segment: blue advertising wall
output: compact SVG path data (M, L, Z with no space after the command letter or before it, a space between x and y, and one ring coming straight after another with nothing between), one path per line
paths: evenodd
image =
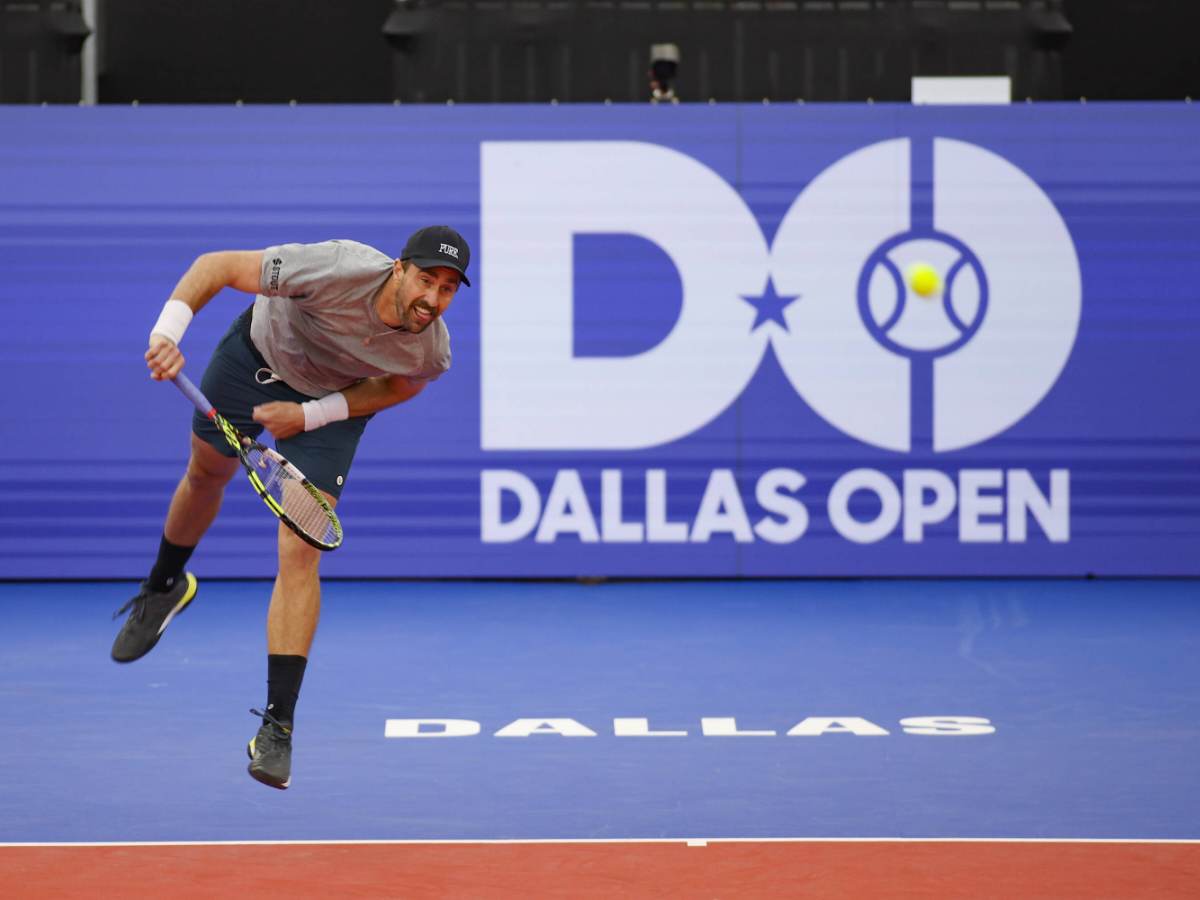
M369 428L340 504L347 543L322 562L328 576L652 576L1200 574L1200 302L1200 116L1191 105L1085 105L969 109L895 106L16 108L0 109L0 378L2 395L0 578L142 577L152 560L169 496L186 460L190 407L172 387L148 380L142 359L148 329L179 276L200 252L350 237L396 254L410 230L436 221L455 225L474 246L473 282L446 313L455 357L451 371L410 404L379 414ZM246 486L235 483L194 564L203 576L268 576L274 572L274 523ZM196 318L183 345L194 379L246 296L224 291ZM931 298L911 290L913 264L931 264L943 284Z

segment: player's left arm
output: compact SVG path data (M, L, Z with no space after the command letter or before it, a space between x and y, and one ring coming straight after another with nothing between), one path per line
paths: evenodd
M340 392L345 402L348 417L365 416L410 400L423 390L427 382L400 375L391 375L367 378ZM285 439L306 430L306 416L303 404L283 401L278 401L256 406L253 411L254 420L265 427L277 439ZM330 421L347 417L338 415ZM327 401L320 401L311 401L319 404Z
M342 391L346 400L350 417L368 415L412 399L423 390L427 382L400 375L391 375L368 378Z

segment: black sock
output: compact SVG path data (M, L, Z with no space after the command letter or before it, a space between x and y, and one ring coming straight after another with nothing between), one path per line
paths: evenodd
M268 654L268 692L267 711L282 723L290 726L294 719L294 711L307 662L306 657L294 655L280 655Z
M161 540L158 556L147 580L148 587L152 590L158 592L167 592L174 584L176 579L182 574L184 567L196 547L186 547L174 544L168 541L164 534Z

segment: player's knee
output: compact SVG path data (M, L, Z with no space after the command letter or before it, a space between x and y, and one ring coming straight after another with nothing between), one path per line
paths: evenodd
M281 568L285 568L290 571L294 571L302 569L316 569L320 563L321 552L306 542L285 526L281 525L279 531L279 559Z
M194 490L206 492L223 489L234 473L239 465L236 459L231 459L223 456L206 444L193 440L192 452L187 467L186 476L189 486Z

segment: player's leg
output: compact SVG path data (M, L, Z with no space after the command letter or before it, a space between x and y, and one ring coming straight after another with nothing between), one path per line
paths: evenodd
M321 600L318 570L321 554L281 524L279 531L279 566L268 614L268 698L262 726L250 746L250 774L262 783L283 789L290 785L292 729L295 708L319 616ZM362 434L370 417L359 417L337 422L278 442L279 451L295 464L323 493L331 505L337 504Z
M173 495L164 527L164 537L174 545L194 548L211 525L219 511L226 486L240 465L236 457L228 457L217 450L193 433L191 437L191 453L186 471Z
M174 617L183 611L194 598L197 588L197 578L183 569L200 539L212 523L220 507L225 487L239 465L236 458L227 458L193 433L188 466L172 498L155 562L147 579L143 582L137 595L118 611L117 616L130 609L129 616L114 641L111 656L116 662L130 662L142 657L154 647Z
M176 488L168 510L158 555L146 581L146 588L156 592L168 592L183 571L184 567L219 511L226 486L240 466L237 459L226 455L193 433L191 437L191 452L185 474Z
M268 668L268 698L262 725L248 749L251 760L248 770L252 777L267 785L282 789L290 785L291 761L291 739L295 707L319 617L320 599L319 565L321 553L281 524L279 528L279 568L272 593L267 622ZM331 505L336 505L337 497L325 494Z
M320 589L318 569L322 553L304 541L282 523L279 527L279 570L275 581L268 613L267 638L269 654L307 657L316 628L320 610ZM331 506L336 506L337 498L324 494Z
M194 411L190 455L185 475L177 486L169 508L155 563L138 593L117 614L132 609L113 645L112 658L120 663L136 660L153 648L173 618L187 607L197 592L196 578L183 570L201 537L212 523L220 507L224 488L240 465L221 432L205 417ZM234 322L218 346L203 374L202 390L231 422L249 437L257 436L262 428L252 421L252 406L269 398L253 377L258 365L242 338L242 316Z

